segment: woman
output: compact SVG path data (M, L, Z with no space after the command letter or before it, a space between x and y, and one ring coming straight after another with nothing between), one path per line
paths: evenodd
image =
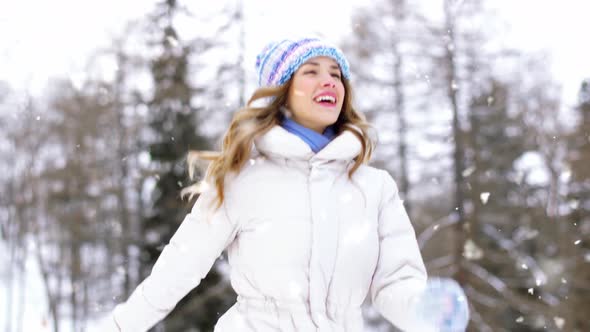
M364 331L361 305L368 294L377 310L389 321L405 331L427 331L414 317L414 304L426 286L427 275L412 226L405 211L394 180L387 172L366 165L373 150L373 142L368 133L369 125L352 106L349 65L341 51L318 38L295 39L269 44L257 58L258 82L260 86L245 108L236 113L224 138L221 154L212 158L206 177L208 188L202 189L198 200L158 259L150 275L137 288L126 302L117 306L113 313L113 330L145 331L165 317L179 301L205 277L216 259L226 247L232 269L231 282L238 296L236 303L218 320L215 331ZM268 105L254 107L255 101L268 100Z

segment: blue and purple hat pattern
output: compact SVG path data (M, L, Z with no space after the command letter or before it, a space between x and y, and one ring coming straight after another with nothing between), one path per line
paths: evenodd
M344 56L340 49L317 38L304 38L292 40L287 39L277 42L273 42L266 45L256 59L256 68L258 75L258 85L262 87L267 86L278 86L286 83L297 69L308 60L317 56L327 56L332 58L339 64L342 75L348 80L350 77L350 71L348 62Z

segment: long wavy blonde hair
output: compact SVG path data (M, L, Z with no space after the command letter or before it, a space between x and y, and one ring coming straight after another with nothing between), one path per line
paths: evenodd
M231 172L238 173L250 157L254 140L268 131L274 126L279 124L283 115L281 110L286 104L288 94L293 77L289 81L279 87L265 87L257 89L248 101L246 106L235 113L223 138L222 148L221 152L203 151L189 151L187 158L190 179L195 180L195 170L202 168L202 161L210 161L204 180L183 189L181 193L182 197L189 196L189 200L195 195L204 191L206 186L213 184L216 189L217 196L215 201L217 210L223 203L225 198L224 191L226 176ZM371 127L363 115L354 109L352 103L352 90L348 79L342 78L345 94L341 112L334 126L337 134L342 133L345 129L350 131L361 141L361 150L358 156L354 159L355 163L348 173L350 179L355 171L364 163L368 163L375 147L375 142L370 138L369 131ZM252 103L265 98L272 100L269 105L262 107L255 107Z

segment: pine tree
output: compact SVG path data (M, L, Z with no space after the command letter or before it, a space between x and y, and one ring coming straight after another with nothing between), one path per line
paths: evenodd
M170 239L190 209L190 205L180 200L179 193L181 188L187 186L186 155L189 150L204 150L210 148L206 138L199 134L197 129L199 109L194 109L191 102L196 90L189 79L189 61L193 51L192 45L186 45L174 25L174 18L184 10L176 0L168 0L158 4L152 16L153 38L153 46L159 53L151 60L150 69L153 80L153 96L148 103L151 127L154 139L148 146L152 162L157 165L157 179L152 199L152 206L143 223L143 233L146 239L142 263L145 277L160 254L163 247ZM211 331L220 314L227 310L234 300L220 272L214 267L201 284L181 301L163 323L166 327L166 331L185 331L191 328ZM214 291L221 288L222 292Z
M466 219L470 228L468 243L478 249L465 251L467 260L464 264L469 272L466 276L472 291L467 293L474 299L478 298L477 294L484 294L502 301L505 305L490 312L486 306L476 300L472 304L477 313L488 319L493 315L497 316L496 320L490 320L489 324L493 326L510 326L518 316L519 294L526 298L526 285L535 285L530 271L521 268L524 261L519 261L519 257L528 257L528 248L523 248L513 241L514 235L523 228L531 227L531 219L526 208L518 198L521 192L514 167L515 163L529 148L522 125L521 113L510 114L511 99L509 86L492 79L488 87L471 100L469 114L469 128L465 136L465 151L470 171L463 174L466 181L466 194L468 201L466 213ZM523 281L522 285L514 284L513 288L507 291L514 295L509 297L504 294L488 293L487 278L481 278L485 273L506 284L513 278Z

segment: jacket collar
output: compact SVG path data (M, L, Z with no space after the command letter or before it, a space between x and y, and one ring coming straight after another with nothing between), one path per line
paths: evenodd
M334 160L343 161L349 161L358 156L361 150L361 143L357 137L350 131L346 130L336 137L321 150L317 153L313 152L307 143L297 136L289 132L279 125L275 125L267 132L261 136L255 139L255 146L257 151L264 155L271 157L276 157L288 159L315 161L330 161Z

